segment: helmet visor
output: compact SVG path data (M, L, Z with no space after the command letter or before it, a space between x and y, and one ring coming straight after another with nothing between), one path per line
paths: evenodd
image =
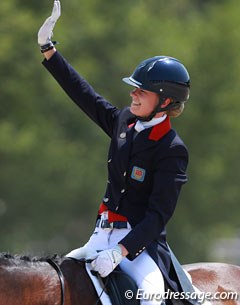
M130 77L123 78L122 80L129 85L139 88L142 86L142 83L139 82L134 79L130 76Z

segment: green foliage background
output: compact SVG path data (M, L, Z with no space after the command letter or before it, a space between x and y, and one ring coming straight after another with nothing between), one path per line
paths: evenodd
M239 229L240 195L238 184L239 180L240 165L238 160L240 123L239 117L240 109L239 97L240 67L239 55L240 43L240 0L215 1L169 0L111 0L62 0L62 15L54 31L54 38L60 42L58 49L77 70L104 96L117 106L122 107L129 104L129 87L121 83L121 78L130 74L141 60L156 55L168 55L179 58L188 68L191 76L191 97L182 116L172 122L189 148L190 160L188 172L189 182L183 189L176 212L168 227L169 243L183 263L213 259L209 250L217 238L236 236ZM37 31L52 9L52 1L9 0L0 2L0 90L1 94L0 121L0 220L1 224L0 251L42 253L65 253L83 244L92 232L97 209L104 193L106 181L106 159L109 140L101 130L96 126L74 105L41 65L42 56L37 46Z

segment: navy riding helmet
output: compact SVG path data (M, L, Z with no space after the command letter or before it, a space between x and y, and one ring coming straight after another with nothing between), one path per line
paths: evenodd
M172 98L172 102L171 105L173 106L180 102L185 102L189 99L190 87L190 78L187 70L182 63L178 60L174 58L166 56L156 56L145 60L138 65L133 73L130 77L123 78L124 82L135 87L154 92L160 94L160 105L163 103L166 98ZM165 110L165 108L161 110L159 106L159 108L157 112ZM171 107L167 107L168 109Z

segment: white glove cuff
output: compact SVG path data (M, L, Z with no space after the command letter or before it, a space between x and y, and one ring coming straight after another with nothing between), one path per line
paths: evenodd
M120 262L121 262L123 258L122 254L122 250L120 246L118 245L117 245L112 249L113 265L114 263L116 267Z

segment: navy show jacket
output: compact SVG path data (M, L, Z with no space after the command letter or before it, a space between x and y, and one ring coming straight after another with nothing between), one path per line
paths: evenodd
M166 225L174 212L182 185L187 182L186 170L188 162L188 153L186 147L176 132L170 128L169 117L164 122L142 131L133 139L135 118L128 107L121 110L115 107L96 92L73 68L62 56L58 51L49 60L44 60L43 64L53 76L68 95L94 122L98 124L111 139L108 160L108 182L105 194L102 201L112 211L126 217L133 228L128 235L120 241L129 252L128 259L133 260L146 248L149 253L159 266L166 280L173 289L178 290L177 282L171 275L171 260L166 241ZM167 132L161 132L165 128Z

